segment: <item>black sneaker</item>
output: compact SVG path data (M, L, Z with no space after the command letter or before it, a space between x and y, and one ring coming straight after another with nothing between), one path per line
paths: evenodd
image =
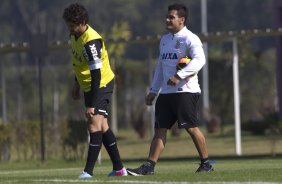
M127 168L127 171L129 175L136 176L151 175L155 174L154 173L154 168L149 164L151 163L146 163L137 168L133 169Z
M198 169L197 168L196 173L199 172L211 172L215 170L211 167L213 166L208 163L200 163L202 164L198 164L200 165Z

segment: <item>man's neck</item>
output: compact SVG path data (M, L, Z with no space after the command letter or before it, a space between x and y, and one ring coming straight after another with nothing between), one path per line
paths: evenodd
M171 32L172 34L176 34L184 28L185 26L182 27L176 30L172 30Z

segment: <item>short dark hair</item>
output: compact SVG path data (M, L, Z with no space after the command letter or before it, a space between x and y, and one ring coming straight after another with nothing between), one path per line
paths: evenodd
M187 22L189 12L187 7L185 5L181 4L173 4L168 6L168 11L175 10L177 10L178 13L177 13L179 17L184 17L185 19L184 23L186 23L186 20Z
M75 24L88 23L89 19L88 12L84 6L80 4L76 3L72 3L74 4L71 4L67 7L64 10L63 15L63 19L68 22L71 22Z

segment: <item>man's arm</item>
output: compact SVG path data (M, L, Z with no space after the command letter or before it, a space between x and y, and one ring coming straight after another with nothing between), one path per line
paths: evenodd
M94 107L94 103L97 99L97 95L100 88L101 75L101 71L100 70L102 66L101 54L102 44L101 40L93 40L84 45L84 55L87 60L89 68L91 75L91 89L89 97L88 101L90 102L90 107Z
M187 66L180 70L178 70L177 74L181 79L185 79L193 76L199 72L204 65L206 61L206 60L204 52L201 41L200 40L198 37L194 37L193 43L190 46L188 50L189 52L188 54L191 58L192 59Z

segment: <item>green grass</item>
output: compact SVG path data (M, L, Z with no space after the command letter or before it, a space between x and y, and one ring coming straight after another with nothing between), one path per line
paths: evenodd
M282 183L282 176L281 172L282 168L282 159L277 158L241 159L217 159L214 167L216 172L208 173L194 173L197 167L197 160L189 160L168 161L162 160L157 164L154 176L149 176L135 177L131 176L125 177L112 177L110 178L106 176L111 169L111 165L109 161L102 162L102 164L95 167L95 178L88 180L78 180L77 177L83 166L83 161L74 161L70 162L62 161L48 161L43 164L39 162L2 163L0 167L0 183L6 184L11 183L27 184L38 183L44 184L51 183L55 184L58 183L142 183L153 183L155 184L169 182L173 182L176 184L182 184L194 182L206 183L211 182L215 183L224 182L238 183L239 182L269 182ZM126 167L138 167L142 162L125 162Z
M130 176L126 177L116 177L112 178L106 177L112 168L109 158L104 148L102 150L102 164L97 164L95 168L95 178L88 180L77 180L78 175L82 170L86 160L72 160L68 161L64 160L47 158L45 162L35 161L20 161L0 162L0 184L35 184L82 183L125 183L140 184L144 183L161 184L167 184L171 183L178 184L209 184L231 184L238 183L251 184L258 183L263 184L278 183L282 183L282 141L281 136L276 142L275 150L276 156L272 156L273 145L271 138L264 136L253 136L243 133L242 140L242 156L236 156L235 151L234 136L230 135L220 136L216 134L206 136L208 146L211 160L215 161L214 167L216 171L212 173L194 174L199 162L196 150L189 136L183 131L180 137L171 137L169 133L166 147L156 167L154 176L134 177ZM147 157L151 139L149 135L143 140L140 140L136 134L132 131L128 132L118 131L118 144L121 156L126 167L134 168L139 166Z
M255 136L242 132L242 142L241 140L242 148L242 156L263 155L267 155L272 156L273 147L275 154L282 154L282 136L278 137L274 147L271 137L265 136ZM118 131L118 143L122 157L135 159L142 158L146 158L148 154L151 138L148 131L148 134L144 140L139 139L135 132L131 131ZM191 139L189 135L182 129L180 137L171 137L169 131L165 149L161 156L166 158L185 157L197 157L197 152ZM202 128L202 130L206 135L206 140L210 157L225 156L236 156L235 145L234 131L230 129L230 132L224 136L220 136L219 133L215 134L206 134L205 129ZM102 149L102 154L108 159L105 149Z

